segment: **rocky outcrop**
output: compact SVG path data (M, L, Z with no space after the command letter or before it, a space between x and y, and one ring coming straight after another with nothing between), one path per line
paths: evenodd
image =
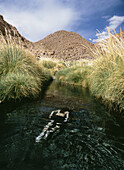
M7 43L12 42L13 42L22 46L25 48L30 49L32 51L33 51L33 47L34 47L33 43L29 41L21 35L15 27L5 21L2 15L0 15L0 41L3 42Z

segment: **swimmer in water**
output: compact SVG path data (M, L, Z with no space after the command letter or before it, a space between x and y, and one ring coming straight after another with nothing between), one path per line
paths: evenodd
M61 110L54 110L56 111L52 111L50 115L49 116L49 117L51 120L44 128L43 130L37 138L36 136L36 142L40 142L40 141L42 138L45 139L48 137L49 133L53 133L55 130L60 128L60 125L62 125L62 123L67 122L69 118L69 113L70 112L66 111L62 113Z

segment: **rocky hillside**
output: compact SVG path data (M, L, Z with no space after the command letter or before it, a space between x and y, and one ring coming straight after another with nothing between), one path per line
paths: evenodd
M15 27L7 23L4 19L2 15L0 15L0 40L1 42L5 42L7 43L12 41L16 43L21 45L26 48L31 48L33 47L33 43L27 40L27 39L20 35L20 34Z
M2 15L0 15L0 42L5 43L14 42L16 44L20 45L26 49L27 49L33 54L36 56L38 55L38 53L40 50L43 51L45 50L43 46L41 44L40 48L37 48L37 46L35 46L35 43L31 42L21 35L15 27L5 21Z
M66 61L71 60L77 60L85 58L86 59L92 59L91 48L92 50L95 46L100 47L100 43L96 43L95 45L88 41L78 34L73 32L63 31L65 30L58 31L54 33L49 35L43 39L39 41L34 43L29 41L20 34L15 27L5 21L2 15L0 15L0 42L4 42L7 43L10 41L11 41L22 46L26 49L27 49L39 59L43 57L50 58L54 58ZM118 36L121 37L123 40L124 38L124 31L120 31L122 32L116 34L117 38Z
M38 41L39 42L34 43L38 50L39 48L38 55L42 57L42 56L54 58L65 60L78 60L84 58L90 59L92 58L90 54L90 49L88 48L93 48L94 46L94 45L82 37L78 34L77 33L64 31L62 30L63 31L58 31L54 33L47 36L47 37L42 40ZM40 45L41 47L43 46L46 50L44 51L40 50Z
M15 27L9 24L4 20L3 16L0 15L0 41L8 43L8 41L13 41L18 44L19 44L30 51L32 53L38 58L44 57L51 58L55 58L67 61L68 60L78 60L83 58L87 58L88 59L92 58L90 52L89 48L93 48L95 46L94 45L82 37L78 34L73 32L62 31L58 31L52 34L51 34L42 40L39 41L34 43L27 40L27 39L20 35L20 34Z

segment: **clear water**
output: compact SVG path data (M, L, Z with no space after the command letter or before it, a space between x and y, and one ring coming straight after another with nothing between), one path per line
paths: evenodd
M95 101L93 97L89 93L86 89L82 89L81 87L75 87L61 86L53 82L49 87L45 94L43 98L36 101L29 102L18 105L15 108L10 105L8 106L1 107L0 130L0 170L65 170L85 170L102 169L119 170L124 169L124 130L122 126L116 121L116 119L109 114L102 105ZM38 143L35 141L37 136L41 133L44 127L50 122L49 115L52 111L57 109L62 109L70 111L70 118L67 123L62 124L59 128L52 133L45 139L41 139Z

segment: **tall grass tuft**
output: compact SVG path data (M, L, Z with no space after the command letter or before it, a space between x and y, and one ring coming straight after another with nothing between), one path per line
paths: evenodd
M0 82L0 99L3 100L8 99L6 100L12 99L17 100L15 99L20 99L24 97L35 97L39 94L40 88L40 79L30 75L26 74L25 75L20 73L15 73L11 72L13 73L8 73L6 76L2 77L2 78Z
M94 53L94 54L97 58L94 62L92 68L92 72L89 78L90 81L89 86L92 93L94 95L98 98L102 98L103 102L107 105L109 109L117 109L118 106L121 113L124 109L124 40L120 37L115 36L117 35L112 35L109 31L109 39L102 41L100 45L101 46L101 50L97 49L97 53Z
M30 97L28 96L36 97L40 91L41 89L42 83L44 80L44 73L41 67L39 67L37 63L35 58L25 51L22 48L15 45L10 44L6 45L5 44L2 46L0 46L0 101L3 101L9 99L20 99L24 97Z
M84 60L83 62L79 61L68 68L57 73L57 81L72 84L79 84L83 86L84 87L88 87L92 94L98 99L102 99L103 103L110 109L108 110L118 110L119 108L120 112L124 112L124 40L119 36L118 38L117 34L113 35L111 34L109 30L109 38L105 40L102 41L99 45L99 47L97 47L93 50L92 48L92 55L94 55L95 60L89 61L84 63Z

